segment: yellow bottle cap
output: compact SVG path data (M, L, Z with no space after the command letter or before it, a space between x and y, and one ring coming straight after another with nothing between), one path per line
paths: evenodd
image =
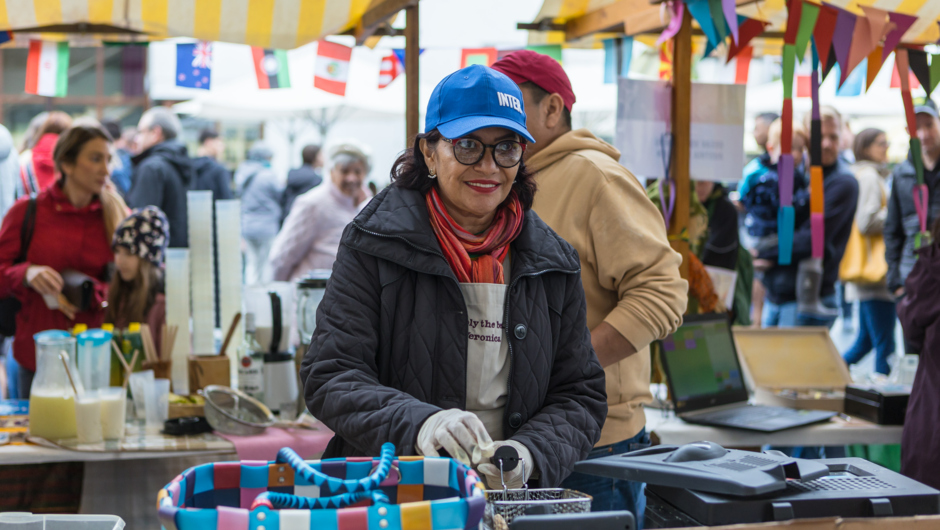
M113 334L114 329L114 325L110 323L105 323L101 325L101 329L105 331L112 332Z
M133 322L129 324L128 328L128 332L133 333L140 333L141 329L141 324L138 322Z
M75 325L72 330L72 335L77 335L84 332L88 330L87 324L83 324L79 323L80 324L75 324Z

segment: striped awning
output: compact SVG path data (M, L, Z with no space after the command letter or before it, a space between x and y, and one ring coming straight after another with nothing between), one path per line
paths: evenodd
M142 32L142 38L190 37L208 41L221 41L269 48L292 49L316 40L325 35L340 33L355 27L372 2L368 0L0 0L0 30L42 33L68 31L69 27L81 31L108 33L125 31Z
M940 0L827 0L828 2L861 15L860 5L870 6L890 11L916 15L918 19L901 40L906 43L919 44L932 43L940 39L940 28L937 23L940 18ZM564 23L621 0L546 0L534 21L550 20L557 23ZM737 12L742 15L770 22L772 26L768 31L784 31L787 15L786 0L762 0L754 3L738 7ZM530 44L561 43L565 40L563 32L534 32L530 33ZM649 10L660 11L660 6L651 4Z

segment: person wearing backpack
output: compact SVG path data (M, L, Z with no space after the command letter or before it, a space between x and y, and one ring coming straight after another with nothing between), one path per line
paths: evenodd
M5 313L0 318L7 325L13 314L8 300L13 297L21 306L15 313L14 356L19 364L19 392L21 397L28 397L36 367L34 333L50 329L67 329L79 323L98 328L104 319L109 270L114 258L110 246L115 229L127 213L127 208L109 181L110 136L99 124L74 126L60 136L53 151L55 168L60 177L51 185L33 198L24 198L13 205L0 227L0 298L4 299ZM78 307L79 301L66 299L63 293L68 278L80 275L82 283L91 281L93 289L85 307Z

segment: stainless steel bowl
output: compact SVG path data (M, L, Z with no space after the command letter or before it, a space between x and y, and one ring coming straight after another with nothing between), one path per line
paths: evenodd
M206 402L205 412L206 418L212 428L224 434L239 435L253 435L262 433L268 427L275 423L275 419L271 411L261 402L235 389L219 385L210 385L200 391Z

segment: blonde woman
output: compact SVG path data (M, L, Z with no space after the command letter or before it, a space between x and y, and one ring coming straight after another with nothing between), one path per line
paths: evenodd
M12 206L0 228L0 298L15 297L23 305L16 315L16 329L13 353L20 366L20 393L28 396L36 366L33 334L47 329L66 329L80 323L97 328L105 319L104 303L107 299L109 265L113 260L111 241L115 229L127 213L126 205L113 191L109 179L110 135L97 124L75 126L62 133L55 146L53 158L59 177L54 184L40 192L33 203L25 197ZM85 307L77 307L63 296L67 277L79 273L89 277L94 285L93 294ZM21 244L23 222L31 223L34 228L25 249Z

